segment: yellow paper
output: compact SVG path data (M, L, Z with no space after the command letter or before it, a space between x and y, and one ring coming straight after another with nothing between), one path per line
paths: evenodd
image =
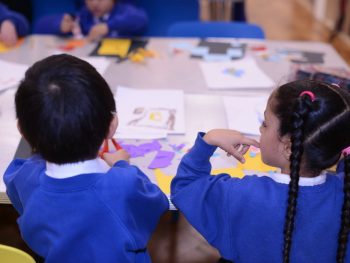
M161 171L162 170L158 168L154 170L154 172L158 185L158 186L165 194L170 195L170 186L171 182L174 177L175 176L167 175Z
M127 56L131 43L131 39L107 39L102 39L100 48L99 48L97 53L100 55L117 55L123 58Z
M253 171L264 172L277 171L277 168L269 166L263 163L261 157L261 153L259 153L255 156L253 157L252 158L248 152L244 157L245 157L246 161L244 164L238 164L238 168L239 166L243 167L240 169L244 170Z
M267 165L262 162L260 150L253 155L251 155L249 151L245 156L246 161L244 164L237 162L237 167L222 168L212 169L211 174L216 175L224 173L228 174L232 177L242 178L246 175L246 171L267 172L277 171L277 168L273 167ZM153 170L159 187L165 194L170 195L170 186L171 182L175 175L169 175L165 174L160 168Z

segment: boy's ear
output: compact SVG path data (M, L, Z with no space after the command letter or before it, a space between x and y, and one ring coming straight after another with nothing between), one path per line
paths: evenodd
M17 121L17 128L20 134L23 136L23 133L22 133L20 125L18 119Z
M118 126L118 119L117 115L114 115L114 116L111 122L110 123L109 129L107 134L106 139L111 139L114 135Z

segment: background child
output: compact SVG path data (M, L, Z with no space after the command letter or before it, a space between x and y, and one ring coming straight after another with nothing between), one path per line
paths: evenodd
M82 7L76 18L69 14L44 17L38 22L37 31L38 33L61 34L67 34L79 32L88 37L89 40L94 41L106 36L111 37L125 36L140 35L145 28L147 23L147 16L144 11L124 1L112 0L85 0L85 6Z
M281 168L281 173L275 173L264 176L246 176L242 179L232 178L226 174L210 176L211 165L209 159L218 146L244 163L243 155L251 145L259 146L257 142L231 130L212 130L206 134L200 133L193 148L182 160L171 186L173 203L180 209L188 220L207 240L211 244L216 247L224 258L238 262L288 262L309 263L350 262L350 249L347 241L350 227L350 147L350 95L338 86L312 81L298 81L283 85L271 94L265 113L265 120L261 127L260 147L263 160L266 164ZM336 164L343 152L345 156L345 172L338 176L321 172Z
M158 187L150 182L148 178L136 167L129 165L128 161L129 155L122 149L113 154L104 154L105 162L97 157L100 146L105 138L111 138L115 132L118 123L113 95L104 79L91 65L84 61L69 55L55 55L42 60L34 64L27 72L17 91L15 100L19 131L28 141L36 154L28 160L14 160L5 172L4 178L9 198L20 215L18 222L22 237L33 251L45 258L45 262L151 262L145 247L162 213L168 209L168 200Z
M18 37L24 36L28 34L29 32L29 25L25 17L22 15L13 11L11 11L4 5L0 3L0 42L2 42L7 46L13 46L17 43Z

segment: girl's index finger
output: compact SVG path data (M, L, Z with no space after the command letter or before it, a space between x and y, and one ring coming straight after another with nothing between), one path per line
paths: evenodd
M254 146L258 148L260 148L260 143L254 139L246 137L244 137L241 142L243 144L250 146Z

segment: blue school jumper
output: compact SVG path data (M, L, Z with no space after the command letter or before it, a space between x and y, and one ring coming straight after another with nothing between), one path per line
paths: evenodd
M112 9L108 16L100 18L100 21L96 21L96 20L85 5L81 10L79 16L79 20L82 32L85 35L87 35L93 26L100 22L107 23L109 30L108 36L111 37L125 36L140 35L146 27L147 23L147 16L145 12L141 9L134 7L133 5L127 4L118 3Z
M232 178L226 174L222 174L215 176L210 175L211 168L210 159L217 147L209 145L202 139L202 132L197 138L194 146L184 157L179 166L176 177L172 181L171 190L172 194L171 199L175 206L184 214L187 219L211 245L218 249L222 257L235 262L254 263L282 263L282 255L284 238L283 234L288 194L288 185L282 179L289 179L289 175L277 174L269 176L246 176L242 179ZM297 208L290 259L292 263L327 263L336 261L337 244L343 198L343 183L338 176L326 174L313 178L301 178L297 203ZM348 241L346 262L350 263L350 246ZM302 186L302 182L304 182L308 186Z
M7 187L7 193L14 206L20 215L18 222L22 237L32 250L44 258L46 263L79 262L89 263L142 262L151 262L146 247L148 241L157 224L160 217L168 208L168 202L167 198L156 185L152 184L148 178L137 167L129 165L126 161L119 161L109 170L105 173L98 173L84 174L62 179L51 178L45 174L46 162L37 155L27 160L16 159L9 166L4 175L4 180Z
M124 3L116 3L110 13L98 19L93 16L86 6L82 7L77 16L83 35L87 35L92 27L98 23L107 23L109 30L107 37L132 36L136 36L141 35L146 28L148 21L147 15L144 10L138 8L130 4ZM63 16L63 13L58 15L50 15L42 17L37 23L35 27L35 32L39 34L46 34L65 35L60 31L60 27Z
M4 5L0 3L0 26L4 20L10 20L15 26L17 33L18 36L24 36L28 34L29 32L29 25L25 17L21 14L10 10Z

